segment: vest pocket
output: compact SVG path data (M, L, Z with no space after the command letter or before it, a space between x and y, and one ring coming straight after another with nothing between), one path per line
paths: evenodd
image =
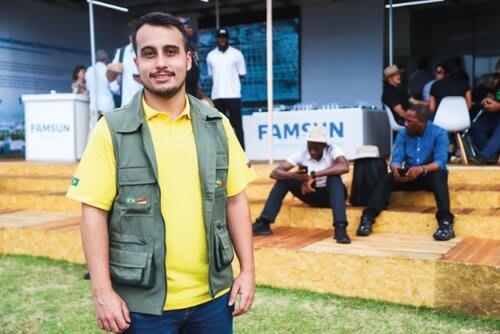
M228 159L227 154L223 154L217 153L216 162L216 169L215 192L215 197L225 196L227 193L227 188L226 186L228 170Z
M229 265L230 265L234 257L233 247L232 246L228 230L221 223L217 223L215 229L215 260L216 270L220 272Z
M153 249L151 237L141 237L130 235L116 233L112 233L112 237L110 241L110 250L109 254L110 260L110 273L113 283L150 288L154 286L155 274L153 259Z
M120 168L118 172L119 192L116 201L120 209L121 215L126 216L137 216L152 215L152 205L153 198L151 198L152 190L156 182L150 168L146 167L128 167L126 168Z

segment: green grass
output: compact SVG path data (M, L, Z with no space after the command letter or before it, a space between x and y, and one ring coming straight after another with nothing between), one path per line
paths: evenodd
M373 301L303 291L278 289L262 286L258 286L254 307L249 313L235 320L235 333L261 334L284 333L288 334L329 333L392 333L451 333L455 334L492 333L500 333L500 320L478 318L462 315L450 314L423 308L417 308ZM86 270L84 266L42 258L19 256L0 255L0 334L39 333L103 333L96 326L89 282L81 279Z

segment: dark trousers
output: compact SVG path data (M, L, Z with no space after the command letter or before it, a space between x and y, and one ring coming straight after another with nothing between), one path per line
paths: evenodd
M500 112L493 113L484 111L481 115L472 125L469 132L473 139L474 143L480 151L479 153L487 159L497 159L500 149Z
M347 221L345 202L347 192L340 176L328 176L326 187L316 188L315 192L304 194L301 193L301 189L302 181L294 180L278 180L274 185L266 202L263 210L259 218L269 222L274 222L281 208L283 200L286 195L289 191L303 202L311 206L315 207L332 208L334 220L336 222Z
M229 118L230 122L243 149L245 149L241 110L241 99L237 98L230 98L226 99L214 99L213 101L216 109L218 110Z
M438 210L436 214L437 221L446 221L453 222L454 217L450 210L450 201L447 180L448 176L446 172L441 171L431 172L425 176L421 176L413 181L406 183L395 182L392 173L387 174L377 185L369 200L367 208L363 211L363 215L373 219L384 209L388 202L391 192L396 191L413 191L424 190L433 192L436 202Z

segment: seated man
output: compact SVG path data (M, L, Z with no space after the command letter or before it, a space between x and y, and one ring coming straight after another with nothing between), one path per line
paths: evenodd
M371 196L367 207L363 212L357 232L357 236L368 236L371 232L376 217L387 204L391 191L410 191L423 190L432 191L436 200L438 210L436 216L439 226L434 235L434 239L443 241L454 238L453 223L454 216L450 211L450 204L447 180L448 176L446 167L449 139L446 131L428 120L430 111L426 105L412 105L407 112L406 117L405 128L400 131L397 136L390 166L392 172L379 181Z
M489 97L485 98L482 102L483 109L483 113L479 116L478 120L471 125L470 133L476 146L480 150L475 157L470 156L470 159L473 163L478 164L497 163L499 152L500 154L500 90L499 88L496 95L499 97L494 99Z
M401 86L402 81L401 78L401 72L399 68L395 65L391 65L384 69L384 79L382 99L382 103L390 108L394 116L396 122L400 125L404 125L406 111L409 105L410 97L407 93Z
M345 203L347 191L340 175L349 172L349 164L341 149L333 145L327 145L327 129L322 127L310 127L307 137L307 149L294 153L272 171L270 177L277 180L272 189L261 214L252 227L254 235L272 235L270 224L274 222L280 210L284 198L289 191L305 203L314 207L332 208L335 228L334 237L338 243L350 243L350 239L346 232L347 222ZM293 172L289 171L296 166L300 167L298 171Z

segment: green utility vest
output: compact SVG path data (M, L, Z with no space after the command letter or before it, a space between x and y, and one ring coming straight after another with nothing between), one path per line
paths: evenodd
M141 91L134 97L129 105L110 113L104 115L110 130L116 159L117 194L110 212L108 221L109 235L109 257L111 279L115 290L124 300L131 311L157 315L161 315L167 297L166 288L167 284L165 262L166 257L165 224L161 211L161 193L158 183L158 168L150 130L144 116ZM198 165L201 183L203 215L206 229L206 241L208 248L209 276L208 274L209 291L212 298L219 292L232 285L233 279L231 264L234 254L226 223L228 156L227 138L219 112L205 105L200 101L189 95L192 123L197 151ZM169 173L167 168L161 173Z

